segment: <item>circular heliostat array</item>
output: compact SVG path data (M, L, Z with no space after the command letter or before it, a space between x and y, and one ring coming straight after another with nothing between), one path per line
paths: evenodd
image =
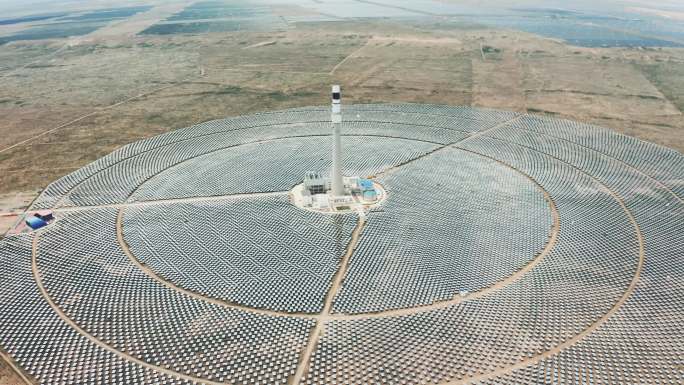
M549 118L475 108L420 105L358 105L345 107L342 131L344 174L369 178L384 189L382 201L362 212L322 213L293 205L291 189L301 183L306 172L330 172L331 132L328 108L302 108L208 122L130 144L48 186L31 209L53 209L57 220L39 231L0 240L0 345L22 369L45 384L397 384L639 383L644 384L678 384L684 380L684 201L684 155L597 127Z

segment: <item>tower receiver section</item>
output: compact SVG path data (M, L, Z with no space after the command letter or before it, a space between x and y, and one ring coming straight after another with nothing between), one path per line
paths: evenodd
M344 184L342 170L342 162L341 127L342 118L341 111L341 89L339 85L332 85L332 101L331 112L332 132L333 142L332 165L331 179L332 187L332 195L336 197L341 197L345 195Z

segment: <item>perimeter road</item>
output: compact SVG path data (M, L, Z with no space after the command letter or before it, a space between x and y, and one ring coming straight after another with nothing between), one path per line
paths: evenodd
M294 313L255 308L207 296L184 288L160 276L156 272L139 261L130 249L123 236L123 211L126 207L151 206L158 204L213 201L227 200L242 197L257 197L286 195L287 191L267 193L254 193L207 197L197 197L115 204L107 206L90 206L58 209L54 211L75 211L107 207L120 209L116 222L117 238L120 246L129 259L143 272L166 287L183 293L194 298L217 305L230 308L235 308L253 313L272 316L304 318L308 319L343 320L376 318L414 314L443 308L457 304L467 300L477 299L511 284L519 279L536 266L549 254L557 242L560 226L560 217L555 203L548 192L534 179L520 170L498 160L476 152L458 148L458 150L475 154L499 163L503 166L510 168L529 179L539 190L543 195L549 206L552 218L552 224L548 242L542 251L526 265L507 277L493 284L478 291L471 292L466 296L457 295L449 299L425 305L366 313L350 314L338 313L325 315L321 313ZM352 241L355 235L352 231ZM348 260L345 264L345 270L348 263ZM333 289L337 292L338 288Z
M129 259L143 272L166 287L183 293L197 299L228 308L236 308L253 313L273 316L303 318L310 319L343 320L377 318L414 314L444 308L469 300L480 298L511 284L519 279L536 266L551 252L557 242L560 226L560 216L554 201L548 192L534 179L520 170L498 160L479 153L464 149L456 148L460 151L469 152L474 154L499 163L503 166L510 168L529 179L539 190L543 195L549 206L552 218L552 224L547 244L541 252L526 265L507 277L493 284L478 291L471 292L466 296L457 295L449 299L425 305L366 313L351 314L337 313L325 315L321 313L293 313L255 308L203 295L184 288L160 276L151 269L140 262L130 249L123 236L123 211L126 207L147 206L162 204L227 200L242 197L257 197L286 195L287 191L267 193L254 193L207 197L195 197L153 201L114 204L107 206L90 206L58 209L54 211L75 211L108 207L120 209L116 222L117 236L120 246ZM352 231L352 237L356 234Z

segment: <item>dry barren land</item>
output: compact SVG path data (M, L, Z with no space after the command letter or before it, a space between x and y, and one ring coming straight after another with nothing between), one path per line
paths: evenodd
M174 129L217 118L283 108L327 103L329 84L341 83L345 91L345 103L406 102L480 106L549 115L602 125L633 136L684 151L684 122L681 111L684 106L684 49L581 48L526 33L487 29L448 20L437 19L411 22L383 20L301 23L279 32L241 32L154 36L131 35L140 24L118 25L107 33L98 32L73 40L17 42L0 46L0 175L1 211L16 210L17 196L33 195L52 181L128 143Z

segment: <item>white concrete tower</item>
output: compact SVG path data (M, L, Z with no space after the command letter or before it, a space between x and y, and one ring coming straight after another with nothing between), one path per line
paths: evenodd
M332 88L332 111L331 115L333 134L333 149L332 164L331 187L331 196L344 196L345 194L342 170L341 139L341 124L342 120L341 109L341 90L339 85L334 85Z

